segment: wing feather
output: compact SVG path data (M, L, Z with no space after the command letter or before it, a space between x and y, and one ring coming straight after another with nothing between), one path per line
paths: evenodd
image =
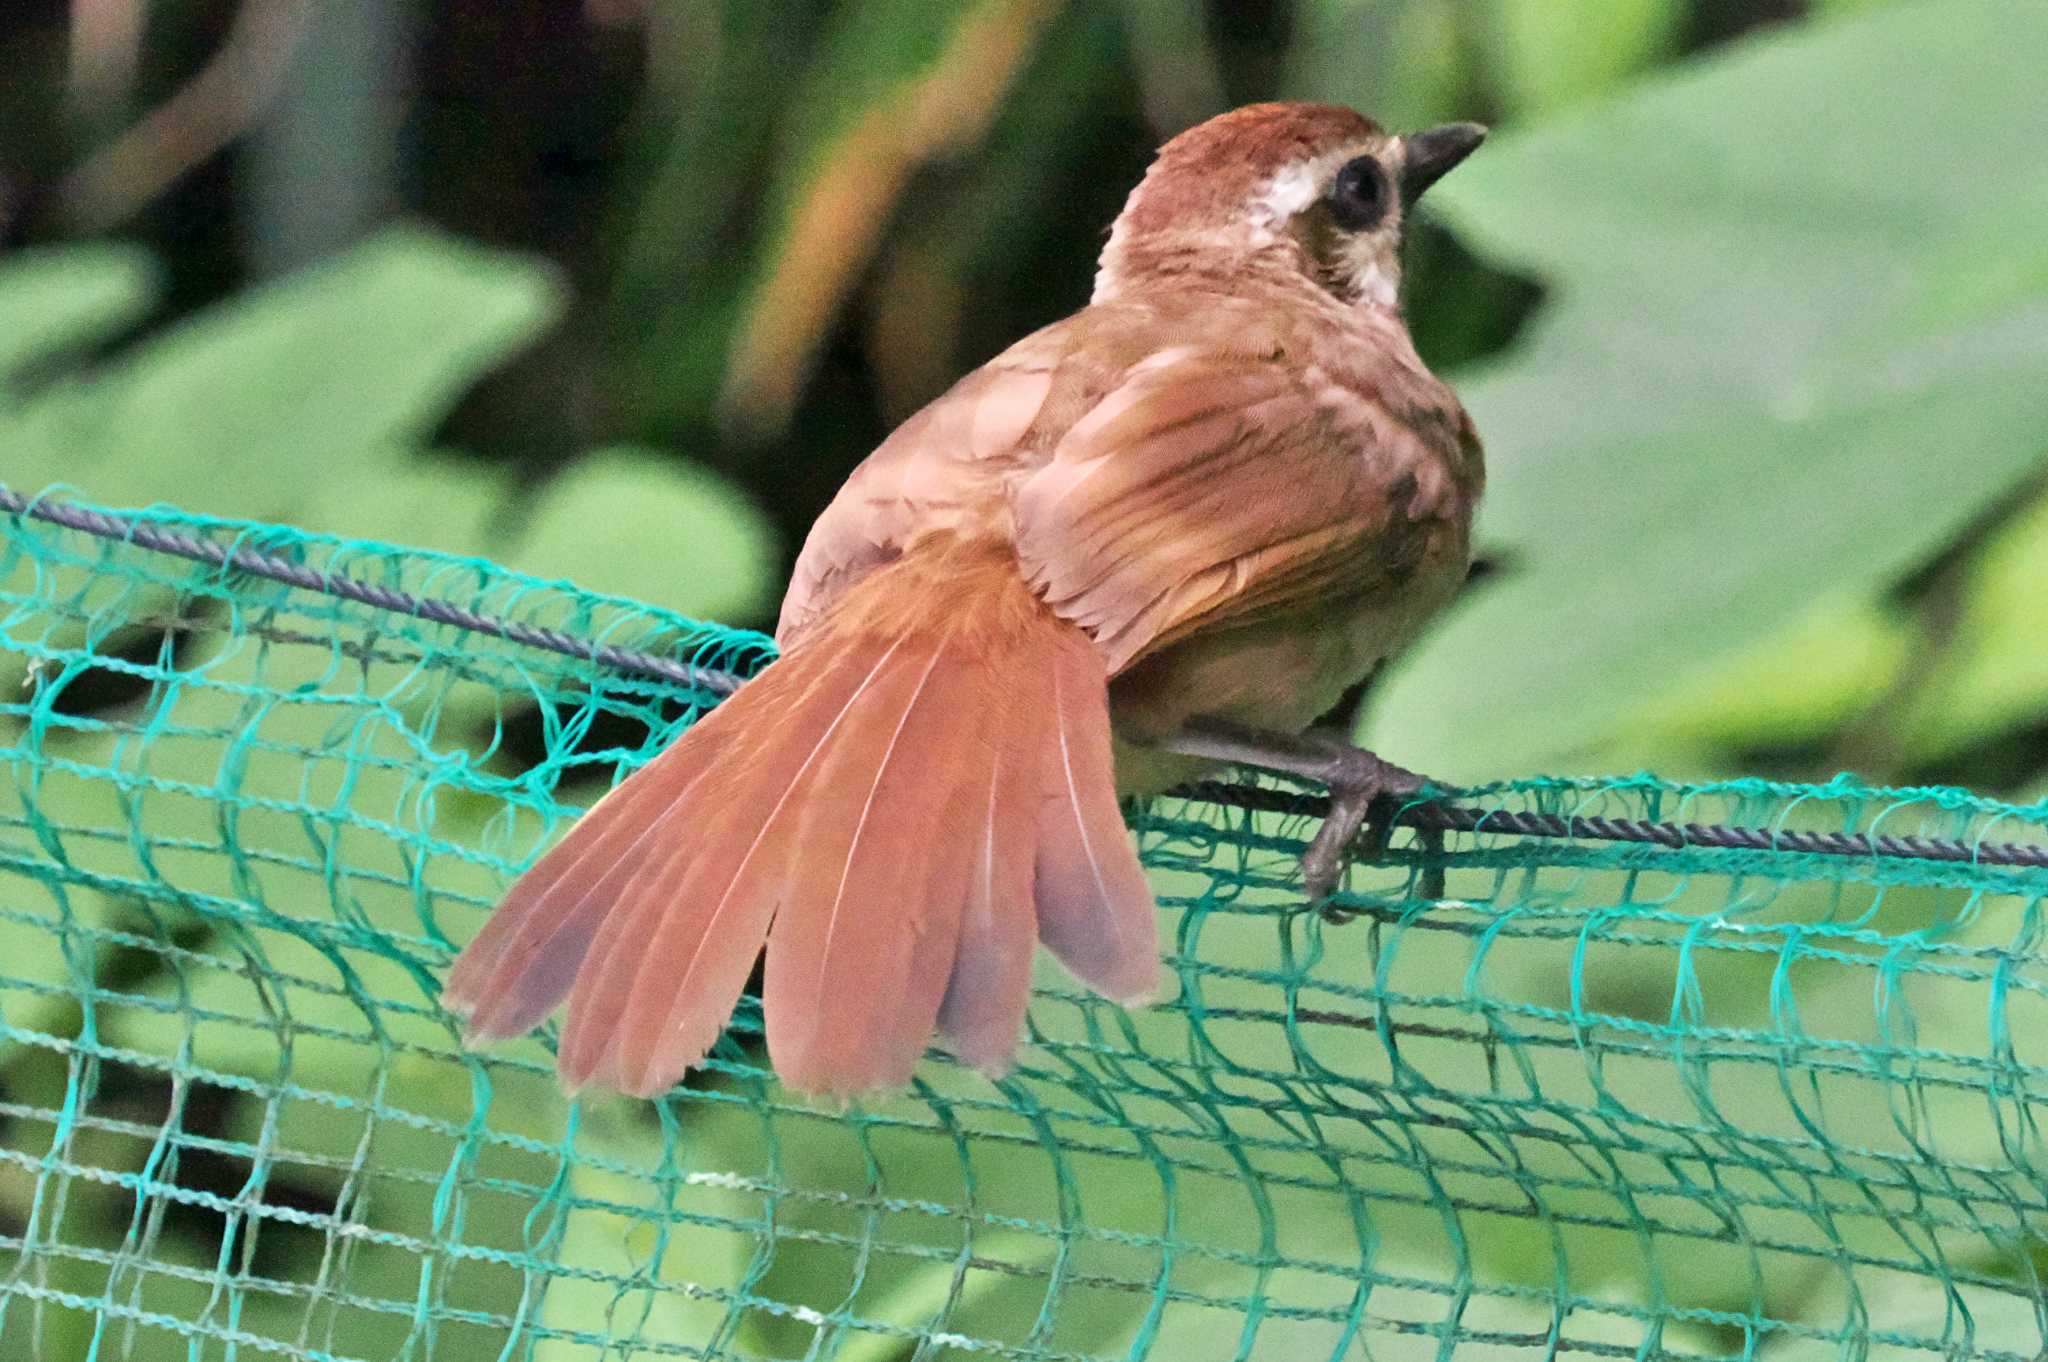
M1016 501L1017 549L1030 581L1052 607L1093 635L1113 676L1144 654L1200 628L1244 623L1342 592L1361 594L1394 581L1412 564L1424 538L1393 505L1405 448L1373 452L1366 430L1340 430L1342 418L1372 424L1374 408L1356 394L1322 401L1297 368L1214 354L1182 353L1165 362L1141 364L1066 433L1047 463L1021 482Z

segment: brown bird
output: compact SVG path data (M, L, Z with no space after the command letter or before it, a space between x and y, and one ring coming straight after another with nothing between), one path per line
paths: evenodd
M1168 142L1112 227L1089 306L1014 345L907 421L858 468L809 534L780 614L780 659L605 797L520 880L452 969L444 995L473 1045L527 1032L568 997L558 1056L563 1082L655 1095L704 1057L725 1023L766 940L764 1011L771 1062L792 1088L843 1096L904 1086L936 1029L965 1061L998 1072L1011 1062L1025 1015L1036 942L1095 990L1125 1003L1150 999L1158 983L1156 908L1118 807L1119 793L1159 791L1225 760L1261 763L1325 780L1334 809L1303 862L1306 888L1325 897L1373 796L1415 788L1413 775L1306 730L1451 597L1468 569L1468 528L1483 481L1481 448L1464 409L1417 357L1398 309L1401 233L1416 197L1478 145L1484 129L1463 123L1399 137L1341 106L1276 102L1224 113Z

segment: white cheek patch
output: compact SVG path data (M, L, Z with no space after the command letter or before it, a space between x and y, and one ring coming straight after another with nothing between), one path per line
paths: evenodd
M1382 253L1361 243L1356 259L1352 279L1362 301L1388 307L1394 306L1398 300L1400 282L1397 271L1389 265Z

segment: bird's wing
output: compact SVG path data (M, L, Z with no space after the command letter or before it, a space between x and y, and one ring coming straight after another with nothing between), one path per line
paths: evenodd
M797 561L782 607L777 639L786 649L848 588L877 566L896 558L920 534L950 530L968 537L1006 533L1003 479L1017 469L1022 447L1048 402L1062 350L1061 337L1050 330L1028 339L962 378L953 388L903 423L855 471L811 529Z
M1112 673L1195 629L1247 623L1336 594L1361 595L1398 584L1413 566L1436 523L1466 513L1477 488L1459 486L1452 467L1470 428L1457 404L1419 369L1383 365L1384 399L1287 363L1266 319L1249 312L1223 345L1158 347L1172 322L1144 308L1096 306L1017 343L904 423L853 474L807 537L783 605L777 641L791 646L846 589L926 533L1014 539L1022 570L1049 605L1093 635Z
M1441 449L1374 398L1326 383L1295 365L1185 347L1162 352L1136 365L1064 433L1046 462L1019 484L1014 507L1018 557L1033 586L1055 610L1093 635L1113 675L1146 653L1196 630L1250 622L1336 596L1361 596L1396 585L1413 569L1437 523L1461 511L1463 498Z

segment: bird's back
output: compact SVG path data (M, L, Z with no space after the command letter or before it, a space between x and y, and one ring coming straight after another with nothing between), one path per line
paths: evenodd
M1138 376L1198 360L1265 374L1287 390L1326 475L1313 481L1322 496L1368 501L1410 472L1419 486L1454 490L1458 506L1443 508L1467 521L1483 480L1478 441L1456 397L1417 358L1397 314L1366 315L1304 294L1294 280L1217 280L1195 277L1087 307L1013 344L908 419L857 468L808 535L782 606L777 642L791 646L846 589L924 535L939 533L1015 544L1018 531L1014 500L1025 479L1050 463L1070 431Z

